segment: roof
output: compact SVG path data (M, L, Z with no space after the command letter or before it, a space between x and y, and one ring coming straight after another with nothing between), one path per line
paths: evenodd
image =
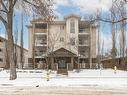
M0 36L0 39L4 41L7 41L7 39L3 37ZM20 48L22 46L20 46L16 44L13 44ZM25 48L24 49L25 51L29 51Z
M60 48L50 53L49 56L53 56L51 55L56 56L61 56L64 57L62 56L68 57L72 57L70 56L76 57L77 55L70 51L64 48Z
M66 23L66 19L68 19L72 17L76 18L80 20L79 24L82 25L83 25L87 26L85 25L89 26L90 24L90 22L85 20L81 20L81 17L78 15L72 14L64 17L65 20L61 21L52 21L48 22L41 18L38 18L31 21L31 25L27 25L28 28L32 28L32 24L35 23L48 23L50 25L65 25Z
M81 17L79 15L71 14L71 15L66 16L64 17L65 21L66 19L74 17L74 18L78 18L80 21Z

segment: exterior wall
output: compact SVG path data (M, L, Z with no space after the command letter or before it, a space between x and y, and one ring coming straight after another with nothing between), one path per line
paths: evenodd
M78 35L79 27L78 29L79 23L79 19L73 17L73 18L70 18L66 19L66 23L61 25L60 23L60 25L56 24L57 25L52 24L54 25L49 25L49 36L48 34L49 38L49 47L54 47L52 51L56 50L63 47L64 48L65 48L73 52L74 53L78 54L77 50L78 50L77 46L78 48ZM75 22L75 33L70 33L70 20L73 19ZM70 42L70 38L75 38L75 45L71 45ZM62 30L59 28L61 27L63 26L65 28ZM60 38L63 38L64 40L65 41L60 41ZM53 46L52 44L53 42Z
M50 49L51 52L56 50L62 47L64 47L65 49L66 43L66 37L65 39L66 35L66 29L65 31L66 26L65 25L49 25L49 35L48 33L49 43L48 41ZM60 28L62 26L65 28L62 30ZM61 38L63 38L63 41L60 41Z
M30 29L29 27L28 36L28 45L29 43L28 48L28 58L32 58L32 50L33 38L33 31L32 26Z
M91 50L92 58L96 58L96 27L92 27L91 36Z
M0 39L1 40L0 44L0 48L2 51L0 53L0 59L2 59L2 61L0 61L0 67L5 67L5 41L2 39Z
M101 62L103 66L103 68L110 68L114 69L114 66L118 67L116 68L122 70L127 70L127 59L126 61L127 57L124 58L126 59L120 58L114 58L116 59L108 58L106 59L101 61ZM125 62L123 62L124 59ZM114 62L115 60L115 64Z
M67 18L66 21L66 37L67 41L66 39L67 43L71 44L70 43L70 38L75 38L75 45L68 45L67 48L73 52L77 54L78 54L77 50L78 51L77 45L78 47L78 39L79 25L79 19L74 17L70 18ZM74 20L75 24L75 33L71 33L70 30L70 24L71 20Z
M6 64L6 39L0 37L0 40L2 40L2 42L0 42L0 49L2 49L2 52L0 52L0 58L3 59L3 62L0 62L0 67L3 67L4 68ZM21 68L20 64L19 66L20 62L20 46L16 45L17 57L17 64L18 68ZM24 63L28 63L28 60L27 62L28 58L28 50L24 49Z
M84 21L81 21L80 17L76 16L69 16L65 18L64 21L54 21L53 23L49 23L48 26L47 32L49 32L45 35L47 35L47 53L50 53L55 51L61 48L67 49L68 50L73 53L77 55L78 58L80 56L79 52L78 52L80 48L79 47L79 38L80 38L79 34L85 39L83 40L87 40L88 42L87 44L84 44L80 46L80 47L86 51L88 50L87 56L83 56L84 60L86 60L87 59L86 63L87 62L88 64L88 59L89 55L88 57L89 51L88 51L89 49L91 45L91 51L92 58L96 58L96 26L94 25L90 26L93 28L90 29L90 27L89 23ZM33 39L33 35L34 35L33 31L36 32L40 32L40 36L42 34L42 30L40 28L40 31L38 30L34 27L33 26L38 23L42 24L46 22L42 22L44 21L42 20L37 21L39 20L36 21L36 20L31 23L32 25L28 27L29 29L29 58L33 59L32 58L32 51ZM70 28L70 23L72 19L74 22L74 23L75 29L74 27L75 32L73 33L71 33ZM87 33L79 33L80 29L80 24L83 24L84 29L86 29ZM73 38L75 39L75 45L71 45L71 43L70 39ZM90 46L89 43L89 36L91 36L91 44ZM42 48L44 48L43 44L41 47ZM85 37L87 38L84 38ZM41 59L41 56L40 57Z
M17 55L17 66L18 68L22 68L20 62L20 47L18 46L16 47ZM28 62L28 50L24 49L23 54L24 52L23 58L24 64L27 64Z

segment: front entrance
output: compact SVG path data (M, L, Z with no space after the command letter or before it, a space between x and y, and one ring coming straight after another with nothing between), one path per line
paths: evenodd
M56 66L55 69L56 69L58 74L67 74L68 72L68 70L73 70L74 68L74 58L77 57L76 54L73 53L66 49L62 48L61 48L57 50L48 55L51 59L51 69L55 68L53 67Z
M67 69L67 64L65 59L64 58L60 58L58 62L58 69Z
M57 72L59 74L68 74L68 73L67 70L68 72L67 67L67 60L66 59L68 58L60 57L57 59L58 68L56 69L58 69Z

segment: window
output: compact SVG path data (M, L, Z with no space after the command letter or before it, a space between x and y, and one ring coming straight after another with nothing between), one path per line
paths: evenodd
M43 23L44 24L35 24L35 28L42 29L47 29L47 24Z
M60 30L64 30L64 25L60 25Z
M0 42L4 42L1 40L0 38Z
M4 59L0 58L0 62L3 62L3 60Z
M64 42L64 38L62 36L60 39L60 42Z
M73 38L70 38L70 43L71 45L75 45L75 38L71 37Z
M2 49L0 49L0 52L2 52Z
M75 33L75 23L74 19L71 19L70 24L70 33Z

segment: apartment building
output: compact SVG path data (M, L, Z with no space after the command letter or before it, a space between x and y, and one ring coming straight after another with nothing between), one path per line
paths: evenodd
M8 61L7 57L6 48L6 44L7 40L5 38L1 37L0 38L0 68L9 68L9 64L6 62ZM17 68L22 68L20 62L20 48L22 48L18 45L14 44L15 50L16 50L16 54L17 60L16 58L17 63L17 65L16 63ZM24 54L23 61L24 59L24 64L28 62L28 50L27 49L23 49Z
M60 72L63 70L71 70L79 68L88 68L93 66L95 62L96 54L96 25L91 23L87 21L81 20L81 17L76 15L71 15L64 17L64 21L59 21L47 22L41 19L33 19L35 20L31 21L31 25L29 25L27 26L29 31L29 36L28 59L29 67L33 68L33 67L37 68L41 68L45 69L47 68L55 70L59 70L57 71Z

